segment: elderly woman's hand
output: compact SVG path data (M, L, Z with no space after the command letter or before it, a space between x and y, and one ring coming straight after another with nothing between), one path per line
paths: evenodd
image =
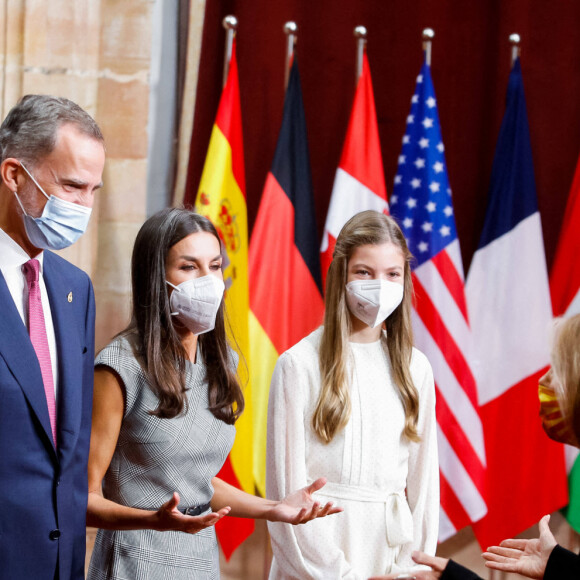
M429 555L422 552L416 551L412 553L412 558L417 564L429 566L433 569L429 570L419 570L406 573L394 573L382 576L371 577L369 580L403 580L407 579L411 580L438 580L441 576L442 572L446 567L449 560L448 559Z
M548 526L550 516L546 515L539 521L539 539L508 539L501 542L499 546L491 546L482 556L487 560L486 567L502 571L516 573L535 579L543 578L548 559L553 549L558 544Z

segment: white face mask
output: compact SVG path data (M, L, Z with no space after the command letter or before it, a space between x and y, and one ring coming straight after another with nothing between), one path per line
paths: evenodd
M188 280L176 286L167 281L165 282L175 289L171 294L170 299L171 314L175 316L192 332L197 335L205 333L214 329L216 316L224 294L225 286L222 280L212 274Z
M372 280L356 280L349 282L346 286L346 298L348 307L352 314L372 328L374 328L388 318L393 311L397 308L402 301L404 292L404 288L402 284L381 279L374 279Z
M21 161L21 166L39 190L48 200L40 217L33 217L27 214L16 191L14 193L19 204L22 209L25 228L28 237L33 246L40 249L60 250L74 244L86 230L91 214L91 208L83 206L64 200L53 195L48 195L28 170Z

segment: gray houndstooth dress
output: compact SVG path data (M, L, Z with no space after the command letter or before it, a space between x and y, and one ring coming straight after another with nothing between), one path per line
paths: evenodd
M149 411L157 407L158 399L151 389L133 350L132 337L118 337L98 354L94 365L104 365L116 371L122 380L125 391L125 412L116 448L103 482L104 497L122 505L155 511L177 491L180 496L180 508L208 503L214 494L211 480L222 466L234 442L235 427L215 418L208 409L208 396L205 369L202 363L187 363L188 411L172 419L163 419L150 415ZM214 526L193 535L180 532L159 532L151 530L116 531L102 529L98 531L88 573L87 580L206 580L219 578L219 558Z

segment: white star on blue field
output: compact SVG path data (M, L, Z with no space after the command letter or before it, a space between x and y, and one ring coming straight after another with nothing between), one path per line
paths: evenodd
M391 214L396 218L402 228L410 250L416 258L416 267L429 260L457 238L451 195L448 178L434 89L428 65L423 64L411 102L411 111L407 118L406 132L402 141L402 149L398 161L398 169L395 177L393 192L389 201Z

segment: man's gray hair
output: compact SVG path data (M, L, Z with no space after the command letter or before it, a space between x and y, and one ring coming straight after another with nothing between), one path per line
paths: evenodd
M72 124L82 133L98 141L103 142L103 136L97 124L92 117L77 104L65 98L43 95L26 95L12 108L0 127L0 163L9 158L14 158L25 161L32 167L43 158L50 154L55 147L58 129L65 124Z

